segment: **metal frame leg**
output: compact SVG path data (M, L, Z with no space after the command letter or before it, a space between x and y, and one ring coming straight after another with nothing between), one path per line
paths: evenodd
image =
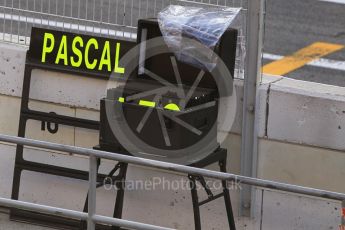
M89 159L89 177L88 202L88 215L87 226L87 230L96 230L96 225L92 218L96 213L96 192L97 182L98 166L99 166L98 162L98 158L95 156L90 156Z
M190 175L188 177L190 181L191 194L192 198L193 207L194 217L195 230L201 230L200 210L199 203L198 195L196 185L196 180L194 176Z
M23 115L23 110L27 109L28 107L30 90L31 78L31 73L33 69L30 66L26 65L25 66L23 84L21 104L21 108L18 128L18 137L25 137L26 129L27 117L26 119ZM17 144L16 149L16 153L14 169L13 184L12 186L11 199L18 200L19 198L19 194L22 168L19 167L19 164L24 161L23 157L24 147L25 146ZM11 209L10 216L11 220L12 219L14 215L15 209Z
M225 204L230 230L236 230L236 227L233 212L230 195L229 190L227 186L227 181L223 180L222 181L223 193ZM219 161L220 171L226 173L226 159L224 159Z
M345 200L343 200L342 203L342 207L341 214L342 218L341 221L340 230L345 230Z
M117 192L115 206L113 216L115 218L121 219L122 218L122 214L124 201L125 183L127 170L128 166L128 163L119 163L121 164L119 173L120 179L121 180L116 183L117 190L118 188ZM112 227L112 230L120 230L120 227Z
M20 182L22 170L20 168L16 167L14 169L13 181L12 192L11 199L18 200L19 196ZM11 214L13 214L13 211L16 209L11 209ZM10 215L10 218L12 218L12 215Z
M88 191L84 205L83 212L88 212L88 203L89 197L89 193ZM82 230L86 229L87 227L87 222L85 221L81 221L80 228ZM99 165L100 167L101 160L99 157L97 160L97 169L96 171L98 176Z

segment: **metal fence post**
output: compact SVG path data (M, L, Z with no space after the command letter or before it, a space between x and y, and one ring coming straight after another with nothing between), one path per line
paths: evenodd
M343 200L342 203L341 217L341 221L340 230L345 230L345 200Z
M245 176L256 177L257 155L257 139L256 123L257 101L258 87L260 83L261 60L263 29L263 16L264 0L253 0L248 1L247 24L246 64L244 82L243 114L242 131L241 156L241 175ZM254 212L252 203L255 198L252 191L251 186L244 186L240 196L240 216L251 216Z
M88 213L87 230L95 230L95 222L93 221L93 217L96 213L96 193L97 173L97 157L93 155L90 155L89 160L89 181L88 200Z

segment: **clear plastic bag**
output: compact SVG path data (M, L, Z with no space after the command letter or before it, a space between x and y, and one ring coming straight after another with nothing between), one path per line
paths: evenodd
M178 60L206 70L211 72L216 65L217 61L217 57L213 51L219 40L223 34L232 23L242 8L211 8L207 9L195 7L191 7L175 5L170 5L158 14L158 22L165 41L170 49L174 53ZM201 45L209 49L202 48L199 46Z

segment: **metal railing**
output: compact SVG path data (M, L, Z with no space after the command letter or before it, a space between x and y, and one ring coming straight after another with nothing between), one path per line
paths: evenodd
M0 141L5 142L34 147L77 154L87 156L89 156L89 180L88 213L81 212L40 205L24 202L0 198L0 206L4 206L23 209L40 212L57 215L61 215L74 218L77 218L88 221L88 230L95 230L95 223L100 223L137 229L148 229L152 230L159 229L169 229L135 222L97 215L95 210L96 204L97 165L97 159L100 158L144 166L176 172L188 174L197 175L220 180L235 181L245 184L265 188L311 196L335 200L342 201L345 206L345 194L323 190L305 187L272 181L225 173L170 163L146 159L130 156L90 149L53 143L12 136L0 135Z
M345 200L343 201L342 202L342 209L341 213L342 211L341 218L341 223L340 230L345 230Z
M20 201L2 198L0 198L0 206L4 207L21 209L24 210L37 212L41 213L61 216L65 217L78 219L86 221L91 220L93 223L88 225L88 230L94 230L94 226L96 223L109 225L123 227L131 229L146 230L172 230L171 228L167 228L136 222L121 219L111 218L104 216L98 215L94 215L90 217L87 213L65 209L48 206L36 204Z
M238 50L236 64L236 78L243 78L244 72L244 63L246 40L246 26L247 0L0 0L0 40L8 42L29 45L31 30L33 26L94 35L132 40L136 40L136 29L138 19L156 17L159 12L166 7L171 4L191 6L200 6L205 8L212 7L241 7L242 11L237 20L236 26L239 30L238 43Z

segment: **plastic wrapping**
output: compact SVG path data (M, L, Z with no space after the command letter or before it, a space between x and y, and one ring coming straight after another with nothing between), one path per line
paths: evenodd
M215 55L213 51L219 40L228 27L230 26L242 8L211 8L207 9L195 7L191 7L174 5L170 5L158 14L158 22L165 41L170 49L174 53L178 60L206 70L211 72L216 65L217 61L217 55ZM200 45L201 45L210 49L200 48Z

